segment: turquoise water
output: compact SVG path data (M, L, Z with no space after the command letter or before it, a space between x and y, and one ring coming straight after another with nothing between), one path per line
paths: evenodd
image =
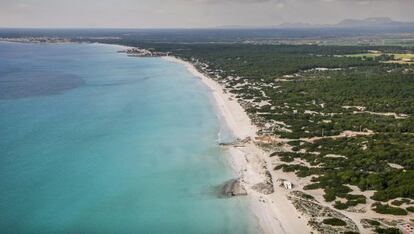
M257 231L249 210L246 198L227 199L217 198L213 188L232 177L232 172L226 162L226 156L217 145L217 137L220 127L208 90L181 65L168 62L158 58L134 58L115 52L121 49L117 46L86 44L75 44L55 45L0 43L0 233L252 233Z

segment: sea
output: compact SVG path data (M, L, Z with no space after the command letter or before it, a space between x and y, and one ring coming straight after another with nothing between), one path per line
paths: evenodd
M188 72L183 65L170 62L160 58L136 58L117 52L124 48L114 45L92 44L32 44L0 42L0 233L196 233L258 233L258 227L246 197L226 198L218 196L218 186L235 176L228 162L228 154L217 144L232 137L215 109L210 91L201 81Z

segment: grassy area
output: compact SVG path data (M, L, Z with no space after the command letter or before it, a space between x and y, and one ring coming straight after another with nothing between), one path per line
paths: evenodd
M409 64L414 64L414 54L410 53L383 53L379 51L375 51L367 53L353 54L345 55L346 57L355 58L360 58L368 60L377 60L386 63L406 64L411 65Z
M375 58L381 55L381 53L362 53L358 54L355 54L345 55L346 57L361 58Z
M395 57L394 58L399 60L404 59L414 59L414 54L391 54Z

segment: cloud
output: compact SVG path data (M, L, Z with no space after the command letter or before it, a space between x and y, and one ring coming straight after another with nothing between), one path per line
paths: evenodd
M276 4L276 7L280 9L284 8L286 5L285 3L281 2L280 2Z
M331 3L355 3L359 5L367 5L373 3L385 2L385 0L321 0L322 2Z
M297 0L179 0L177 1L199 4L258 4L273 3L277 4L277 8L282 8L289 4L295 3L299 1ZM328 3L333 3L331 4L338 3L350 4L355 3L361 5L366 5L372 3L386 2L386 0L307 0L307 2L312 3L312 2L317 3L317 2ZM399 1L411 1L409 0L396 0Z
M0 0L0 27L112 27L207 27L221 25L275 25L285 22L304 22L316 24L334 24L346 18L354 18L359 19L373 17L388 17L400 21L414 21L414 0L69 0Z
M198 3L266 3L270 2L283 3L295 2L298 0L182 0L182 1ZM386 0L308 0L310 3L311 1L318 2L330 2L328 3L341 2L347 3L354 2L360 3L373 2L382 2Z
M259 3L265 3L274 2L278 3L285 2L284 0L181 0L183 1L197 3L213 4L226 3L232 3L236 4L240 3L240 4Z
M31 6L29 4L23 3L18 3L17 6L19 8L28 8Z

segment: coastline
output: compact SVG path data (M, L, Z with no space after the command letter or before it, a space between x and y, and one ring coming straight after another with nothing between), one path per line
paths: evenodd
M267 152L257 146L254 142L256 136L257 128L252 122L242 106L238 102L231 94L225 92L221 85L206 75L202 73L191 63L172 56L164 56L160 58L170 62L183 65L194 76L200 79L203 84L209 88L217 110L223 121L236 138L243 140L248 138L252 140L235 145L225 146L229 156L228 161L233 170L235 177L240 179L240 183L246 190L250 205L251 210L256 219L261 231L266 234L275 233L281 234L286 233L299 234L312 232L311 228L307 225L307 218L296 210L296 209L288 198L289 191L280 188L276 182L276 178L287 177L278 171L273 171L273 166ZM271 194L266 195L252 188L255 185L262 183L268 179L266 173L270 173L273 179L272 183L275 191ZM91 44L114 45L124 50L134 48L129 46L115 44L93 43ZM30 42L5 42L8 43L32 43Z
M2 126L7 124L10 142L21 139L19 135L13 136L12 131L30 134L39 126L46 131L36 131L36 136L44 136L41 147L49 148L37 154L34 162L30 156L40 149L36 137L26 142L27 148L18 152L23 161L7 160L4 166L15 174L6 174L15 179L3 184L8 187L27 188L25 183L20 184L24 178L31 178L42 185L28 194L5 190L2 202L8 206L2 212L5 217L2 227L12 230L30 231L73 232L84 230L95 232L123 232L154 233L173 232L190 233L198 230L209 233L256 233L256 227L253 223L245 198L229 200L212 198L215 186L231 176L223 150L218 148L214 135L217 127L216 112L212 107L210 94L204 86L180 65L168 64L159 58L138 59L117 53L118 45L84 44L67 45L37 44L16 45L11 45L11 61L16 61L10 69L18 68L25 64L36 66L39 58L52 57L57 59L43 64L46 71L57 63L59 72L81 76L88 85L71 91L14 101L8 99L1 108L6 110L13 106L13 111L5 111ZM88 196L79 196L79 203L72 209L61 209L57 212L51 212L50 207L65 207L65 203L76 195L88 193ZM64 149L69 146L77 149L78 158L69 157ZM43 126L56 116L65 121L53 122L52 131ZM80 213L89 216L88 220L96 224L92 227L78 217ZM26 177L16 170L22 163L28 168ZM75 134L70 126L76 126L86 130ZM23 118L28 113L40 113L37 118ZM83 140L83 145L73 138L74 134ZM50 110L64 108L49 116ZM14 56L25 59L21 61L13 60ZM62 180L78 186L67 186ZM184 126L183 131L177 131L177 126ZM75 62L66 66L67 59ZM19 220L25 223L16 227ZM29 53L35 57L20 55ZM176 99L184 99L177 105ZM43 179L48 176L57 180ZM98 133L98 138L89 138ZM53 77L60 75L52 71ZM53 164L42 164L51 160ZM13 210L13 217L7 214ZM113 124L106 128L108 121ZM28 104L34 108L27 110ZM79 105L89 107L79 109ZM33 78L39 75L35 71ZM91 173L100 177L91 177ZM61 138L54 137L58 133ZM86 63L87 69L82 69Z
M308 178L299 178L292 172L283 172L280 170L273 170L274 167L282 163L277 157L269 158L270 153L255 144L255 140L257 127L253 124L242 106L239 104L234 95L226 92L221 84L199 70L192 63L173 56L153 56L167 61L183 65L194 76L200 79L203 84L211 91L211 101L214 102L214 110L218 113L221 122L226 125L226 129L230 130L236 137L243 140L248 137L252 140L245 142L237 141L237 144L223 146L228 156L229 165L232 167L235 178L241 178L241 184L246 188L250 204L249 208L257 219L257 223L260 227L263 233L309 233L314 232L308 224L308 221L313 219L307 214L301 214L299 210L294 207L288 196L291 196L291 191L305 192L315 197L318 203L322 207L332 208L332 204L325 202L323 196L323 192L321 189L309 191L303 191L303 186L311 183ZM361 224L360 220L368 218L385 217L388 215L380 215L369 209L367 213L358 213L354 211L340 211L336 213L342 214L354 221L362 233L368 233L366 228ZM273 194L266 195L251 188L266 179L265 172L269 172L273 179L272 183L275 191ZM295 189L290 191L283 188L279 187L278 179L286 179L295 185ZM95 44L120 47L122 51L133 47L117 44L95 43L84 43L87 44ZM344 132L335 137L344 137L353 136L353 134L361 134L361 132L344 131ZM285 139L280 139L274 136L273 141L279 143L286 143ZM313 141L320 138L315 137L313 138L300 138L300 140L307 141ZM14 42L0 41L0 43L28 43L32 44L34 42ZM367 192L366 197L372 196L372 191ZM369 201L365 207L369 207L373 204ZM353 190L361 192L356 186ZM84 44L79 41L72 44ZM59 43L48 43L51 44L61 44ZM362 132L362 134L367 134L367 132ZM260 142L259 138L256 142Z
M190 73L201 80L211 91L219 113L223 116L224 121L235 137L241 140L246 140L242 144L227 146L229 154L229 162L234 171L236 176L240 177L240 182L247 192L251 209L263 233L309 233L313 230L307 225L307 220L305 216L299 213L288 198L288 192L280 187L275 183L277 178L276 172L272 170L273 166L270 161L267 153L256 145L253 141L256 136L257 128L252 122L242 106L238 102L231 94L225 92L220 84L199 71L193 64L172 56L165 56L161 58L170 62L184 65ZM272 183L274 189L273 193L267 195L252 188L254 186L263 182ZM271 175L270 182L268 175Z

